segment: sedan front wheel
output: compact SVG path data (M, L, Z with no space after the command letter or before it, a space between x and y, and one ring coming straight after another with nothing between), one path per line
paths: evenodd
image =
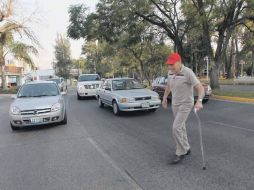
M120 111L118 105L116 101L114 101L113 104L113 111L115 115L120 115Z

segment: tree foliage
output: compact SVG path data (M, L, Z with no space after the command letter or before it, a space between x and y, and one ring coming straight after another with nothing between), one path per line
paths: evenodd
M177 0L125 0L121 1L111 0L100 0L97 6L96 12L89 14L83 8L75 18L85 18L82 23L82 27L78 27L83 33L77 38L84 38L87 40L105 40L115 47L117 43L119 47L131 50L138 50L132 55L140 62L141 70L141 76L145 69L142 69L142 64L136 55L139 54L138 49L132 47L138 47L147 36L156 36L157 40L168 44L174 51L178 51L182 56L185 64L191 67L199 67L199 73L202 69L204 61L204 57L209 57L210 81L212 88L219 88L218 80L220 71L225 65L225 56L228 51L227 49L231 46L230 42L232 41L233 35L237 30L246 28L251 31L249 22L253 23L254 19L254 5L253 0ZM81 24L74 27L75 23L73 21L69 28L76 28ZM76 15L72 12L70 12L70 18ZM153 39L153 45L155 46L157 41ZM158 40L159 38L164 40ZM71 37L76 37L69 35Z
M57 75L65 78L69 78L69 75L71 67L72 62L71 61L71 56L70 43L68 39L63 36L59 34L57 34L57 36L55 40L55 47L54 45L55 51L55 57L56 61L53 64L54 69Z

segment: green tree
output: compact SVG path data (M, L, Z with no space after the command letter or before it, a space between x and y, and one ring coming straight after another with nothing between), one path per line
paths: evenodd
M55 51L55 57L56 61L53 63L53 67L57 75L65 78L69 78L70 71L71 65L71 49L70 51L71 46L69 40L61 35L62 34L57 34L57 36L55 42L55 47L54 45Z
M21 22L12 19L13 11L13 0L9 0L1 3L0 8L0 72L3 74L1 75L2 81L2 86L5 90L7 87L6 85L4 72L2 69L5 64L7 54L15 58L16 59L20 60L29 65L33 68L34 67L34 63L32 59L31 54L37 55L38 53L37 48L36 50L35 45L39 45L39 43L32 31L27 27L25 26L26 22ZM15 37L14 38L15 34L19 34L20 39L24 38L22 37L27 37L33 44L31 45L24 43L21 41L17 41Z

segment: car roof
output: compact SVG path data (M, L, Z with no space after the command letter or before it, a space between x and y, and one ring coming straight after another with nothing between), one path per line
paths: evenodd
M94 74L82 74L78 76L92 75L99 75L96 73Z
M134 78L125 77L121 77L123 78L119 77L117 78L112 78L112 80L119 80L124 79L124 80L128 79L132 79Z
M23 85L32 84L53 84L51 83L55 84L55 82L53 81L30 81L32 82L28 82Z

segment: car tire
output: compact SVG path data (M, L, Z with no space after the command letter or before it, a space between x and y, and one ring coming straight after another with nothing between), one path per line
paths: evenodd
M67 114L65 109L64 119L61 121L61 124L66 125L67 123Z
M104 107L104 103L102 101L100 97L98 97L98 103L100 108L103 108Z
M77 99L80 100L82 99L80 95L77 93Z
M11 122L10 125L13 131L19 130L20 128L13 125L12 124Z
M157 108L152 108L154 109L150 109L147 111L152 112L156 112L157 110Z
M204 100L201 102L206 103L210 100L208 99L202 99Z
M112 108L113 106L113 113L116 115L120 115L120 111L121 112L116 101L113 101Z

